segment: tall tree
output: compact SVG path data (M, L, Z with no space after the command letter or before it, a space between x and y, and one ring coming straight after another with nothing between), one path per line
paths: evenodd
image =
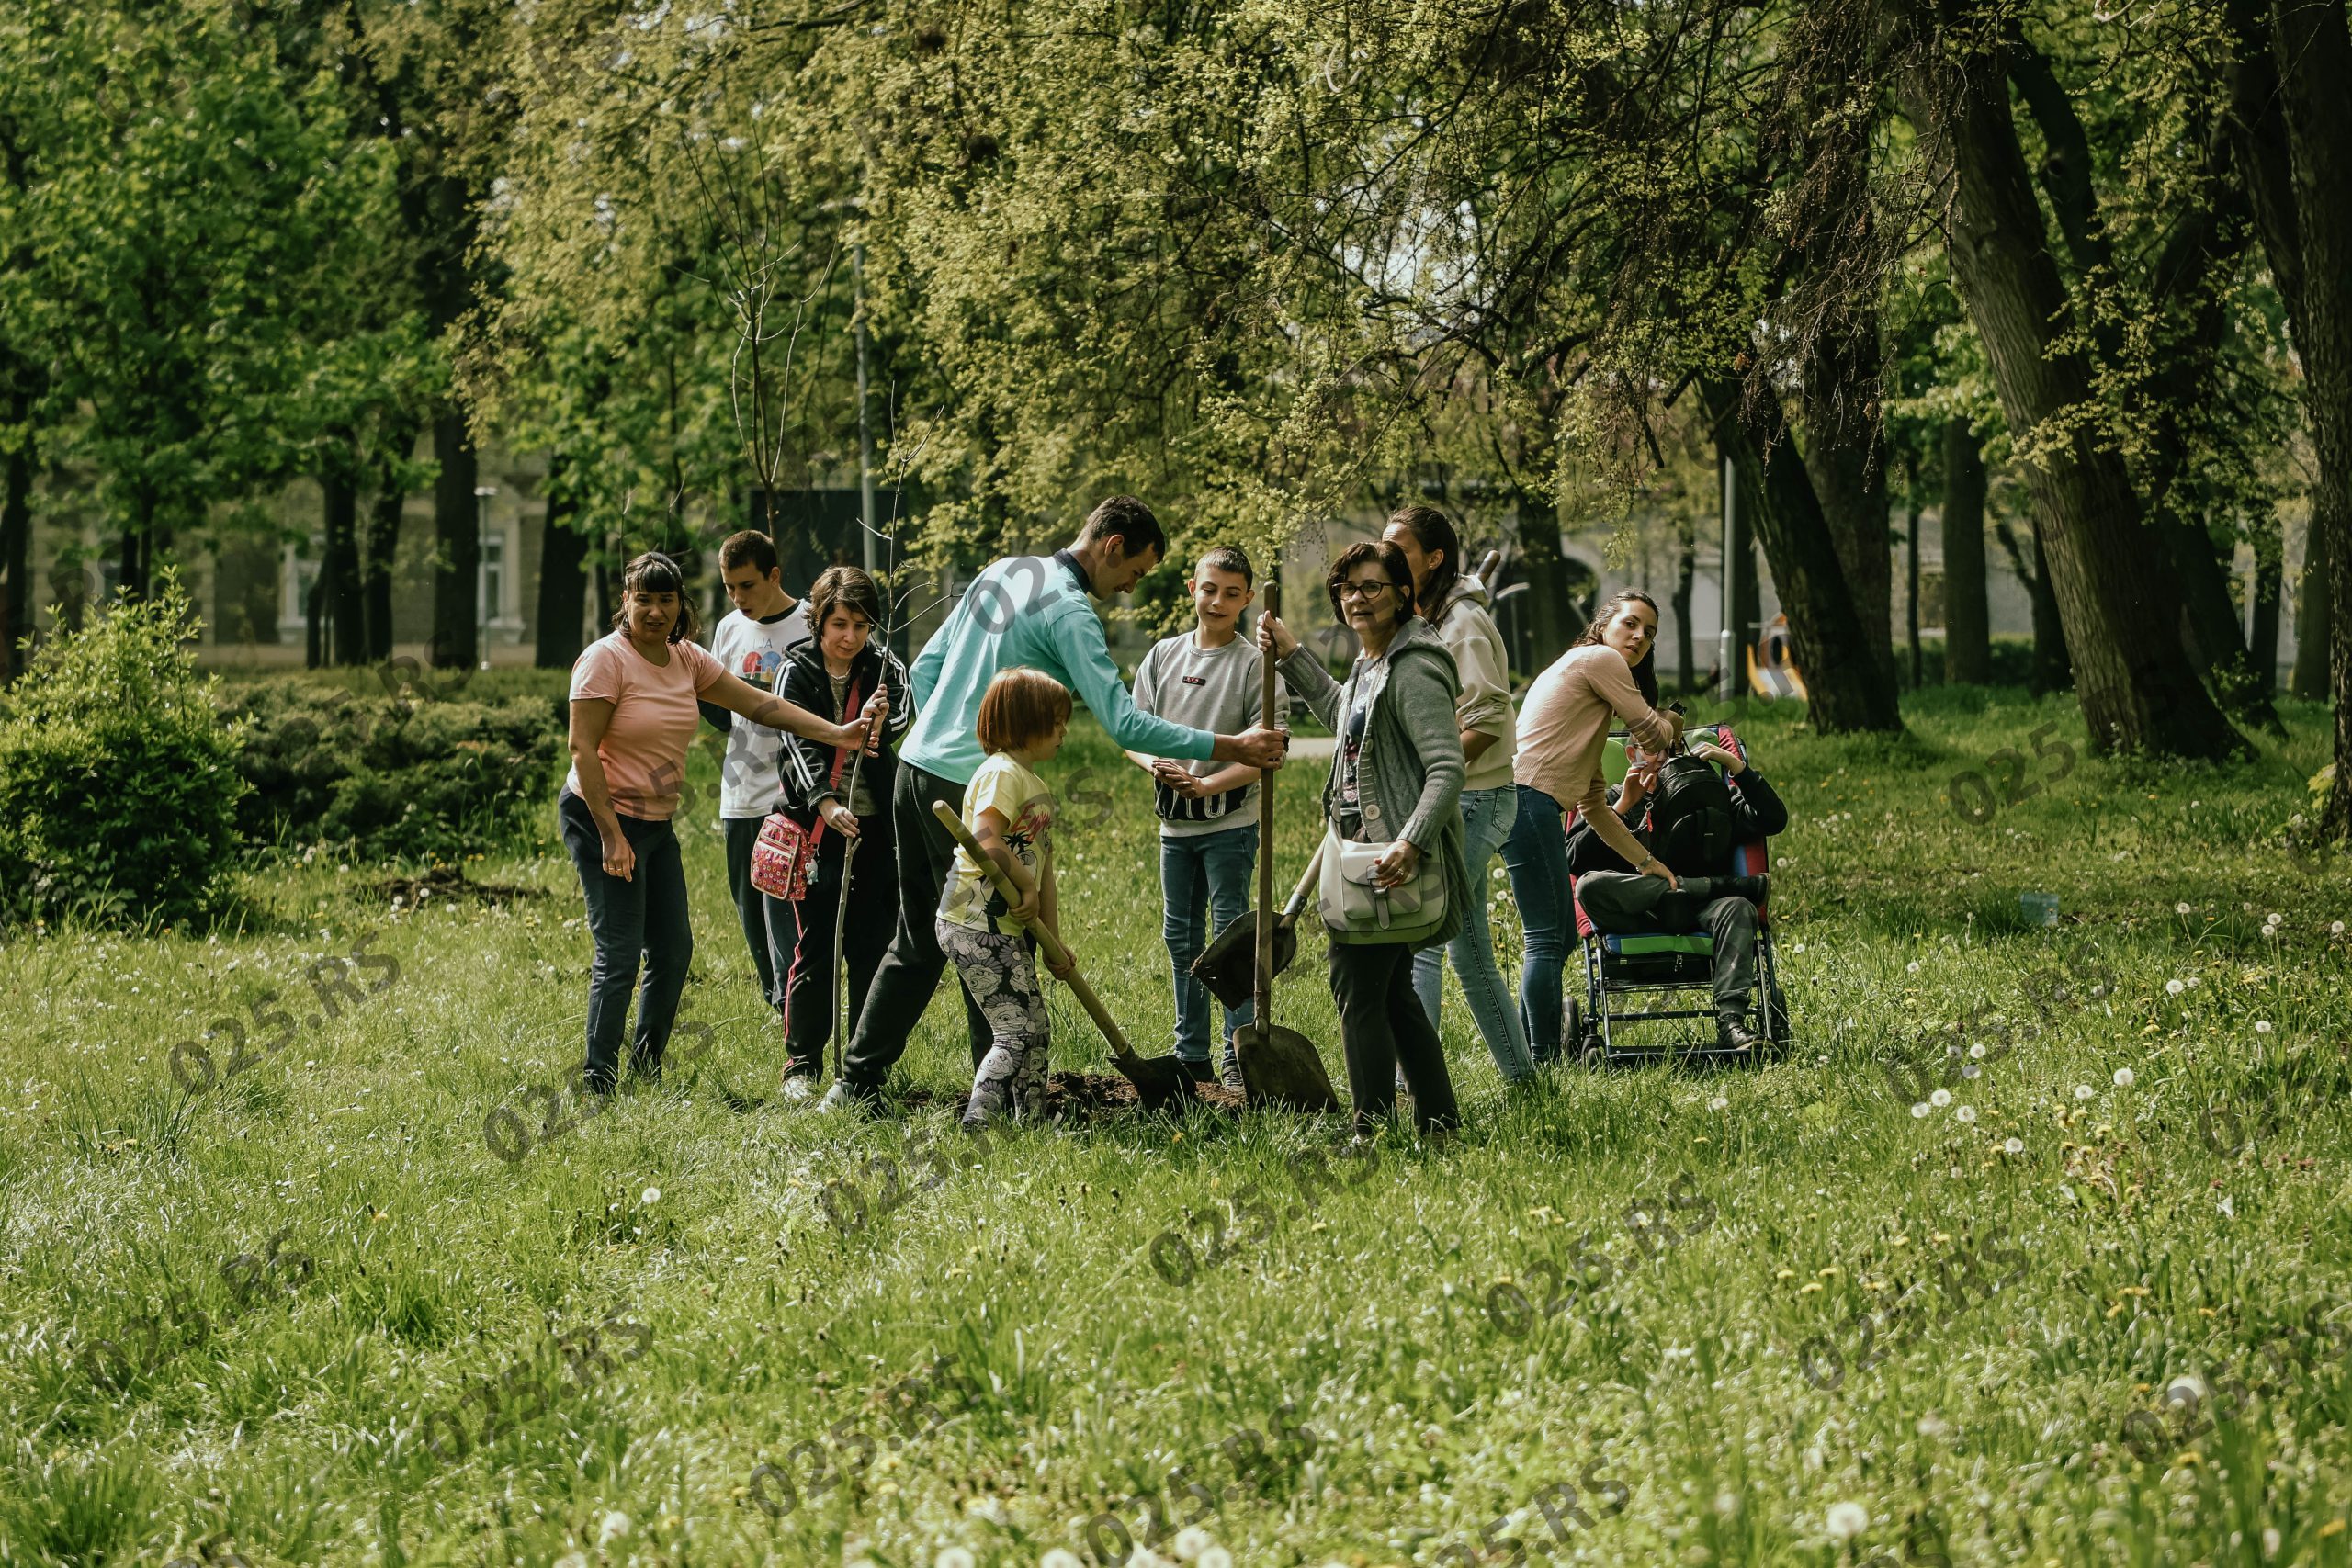
M1939 524L1943 564L1945 646L1943 679L1950 683L1982 684L1991 680L1989 613L1984 538L1987 477L1979 440L1964 416L1944 422L1942 446L1943 491Z

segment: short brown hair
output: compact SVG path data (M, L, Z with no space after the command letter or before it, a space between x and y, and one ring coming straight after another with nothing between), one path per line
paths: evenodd
M834 566L820 574L809 590L807 600L807 619L811 634L820 633L830 615L837 609L853 611L863 615L876 626L882 621L880 593L871 576L857 566Z
M1194 569L1196 581L1198 572L1204 570L1223 570L1239 575L1244 579L1245 585L1254 589L1254 570L1246 554L1235 546L1217 546L1208 550L1201 557Z
M1169 545L1163 528L1147 504L1136 497L1122 494L1105 499L1088 515L1078 538L1080 545L1094 544L1114 536L1121 537L1124 557L1132 558L1148 549L1164 558Z
M978 720L978 737L984 750L992 754L1029 745L1050 733L1057 724L1067 719L1072 712L1072 695L1058 681L1038 670L1017 666L1001 671L992 680L982 699Z
M750 564L763 576L779 570L779 558L772 537L765 533L755 530L743 530L729 536L721 545L719 558L722 572Z
M1385 541L1359 541L1341 553L1327 575L1327 589L1334 615L1344 624L1346 618L1340 598L1340 589L1357 567L1368 561L1376 562L1400 598L1400 623L1417 613L1411 574L1401 549Z

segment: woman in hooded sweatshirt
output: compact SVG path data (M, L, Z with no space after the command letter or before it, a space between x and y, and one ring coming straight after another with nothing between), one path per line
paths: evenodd
M1444 892L1434 915L1400 914L1387 925L1352 926L1327 895L1322 910L1329 934L1329 968L1358 1127L1364 1130L1393 1113L1399 1068L1413 1097L1416 1124L1423 1133L1459 1125L1459 1113L1438 1035L1413 990L1413 955L1451 941L1465 919L1482 919L1464 863L1460 800L1464 767L1455 714L1460 684L1453 658L1439 637L1416 615L1411 572L1394 545L1359 543L1341 554L1326 581L1334 612L1357 636L1360 650L1344 682L1335 682L1317 659L1272 614L1259 618L1259 645L1282 661L1279 671L1339 737L1322 799L1330 836L1348 843L1387 845L1372 870L1372 885L1385 891L1414 887L1428 857L1438 863ZM1326 888L1340 853L1327 839Z
M1439 1023L1444 959L1450 955L1476 1026L1506 1082L1525 1081L1534 1071L1521 1011L1497 964L1483 900L1488 865L1510 832L1519 807L1512 772L1516 733L1504 643L1487 609L1488 592L1476 578L1461 575L1462 547L1457 532L1442 513L1422 504L1396 511L1388 522L1383 539L1398 549L1410 570L1420 616L1435 630L1454 660L1461 685L1455 713L1466 773L1460 798L1465 869L1479 899L1445 949L1422 949L1414 959L1413 987L1433 1026Z

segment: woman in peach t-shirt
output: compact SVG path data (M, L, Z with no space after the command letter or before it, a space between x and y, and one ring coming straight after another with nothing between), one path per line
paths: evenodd
M695 621L678 567L667 556L650 551L628 564L615 631L585 649L572 668L569 745L574 761L558 804L564 839L582 877L595 955L591 973L584 1084L597 1093L610 1093L617 1077L619 1045L642 957L643 979L630 1063L641 1075L658 1077L694 948L682 858L673 825L688 749L699 721L698 698L757 722L837 747L865 743L872 718L888 711L888 694L877 691L864 715L839 726L729 675L709 652L689 640Z
M1638 871L1674 879L1672 873L1640 846L1608 804L1600 760L1612 721L1622 721L1643 747L1663 751L1680 734L1675 718L1655 711L1656 676L1648 661L1659 618L1656 603L1640 591L1623 590L1606 600L1577 644L1532 682L1519 716L1513 773L1519 795L1518 814L1502 852L1525 933L1521 1006L1532 1055L1539 1063L1557 1058L1561 1048L1563 1002L1562 972L1574 919L1565 841L1566 811L1580 811L1602 839Z

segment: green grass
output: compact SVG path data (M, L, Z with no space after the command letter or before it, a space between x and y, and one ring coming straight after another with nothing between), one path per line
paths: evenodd
M1901 743L1820 740L1766 716L1743 727L1796 818L1777 848L1775 911L1800 1049L1791 1063L1736 1074L1558 1072L1532 1091L1506 1093L1453 995L1444 1027L1468 1125L1434 1148L1392 1132L1352 1164L1338 1121L1120 1118L962 1145L944 1109L854 1128L768 1104L780 1049L749 988L714 830L687 837L699 948L686 1013L716 1026L707 1057L510 1166L484 1146L485 1118L503 1105L540 1124L530 1087L557 1084L577 1062L589 953L572 869L554 844L469 869L544 896L393 913L379 869L318 859L255 869L237 932L137 941L77 931L6 933L0 1024L0 1561L450 1562L930 1562L948 1545L1006 1565L1085 1547L1087 1520L1166 1489L1238 1563L1508 1562L1513 1551L1596 1562L2344 1563L2352 1546L2352 1385L2329 1329L2346 1314L2346 1129L2352 907L2340 869L2299 870L2278 838L2324 754L2324 714L2290 708L2291 739L2226 772L2094 761L1980 826L1955 816L1949 781L2041 726L2083 750L2072 705L2001 692L1921 696ZM1055 772L1092 766L1120 809L1064 837L1064 909L1082 963L1141 1047L1164 1050L1170 1018L1144 783L1087 727ZM173 1081L171 1048L277 990L316 1014L306 976L361 941L399 965L357 973L363 998L250 1070L192 1098ZM1915 1118L1880 1058L1930 1049L1960 1020L1995 1049L1949 1104ZM1274 1213L1182 1289L1155 1269L1252 1182ZM960 1019L944 990L907 1060L906 1078L950 1098L966 1084ZM1340 1060L1319 942L1309 938L1277 1010ZM458 1453L442 1410L480 1434L469 1387L519 1368L515 1429ZM844 1235L818 1202L837 1178L879 1199L888 1159L908 1168L912 1198ZM2159 1409L2168 1382L2244 1380L2218 1427ZM1056 1065L1105 1065L1083 1016L1055 990ZM1307 782L1283 785L1284 879L1311 844ZM798 1506L773 1519L749 1491L763 1462L794 1478ZM1853 1316L1909 1287L1909 1304L1865 1346ZM1671 1244L1636 1236L1629 1203L1694 1233ZM1554 1317L1542 1311L1580 1252L1591 1282ZM2064 923L2029 929L2017 899L2054 891ZM1826 1528L1845 1502L1868 1515L1849 1541ZM859 1473L811 1497L819 1461ZM1515 965L1515 926L1498 880L1497 922ZM926 1390L893 1385L952 1354ZM1318 1435L1274 1446L1277 1420Z

